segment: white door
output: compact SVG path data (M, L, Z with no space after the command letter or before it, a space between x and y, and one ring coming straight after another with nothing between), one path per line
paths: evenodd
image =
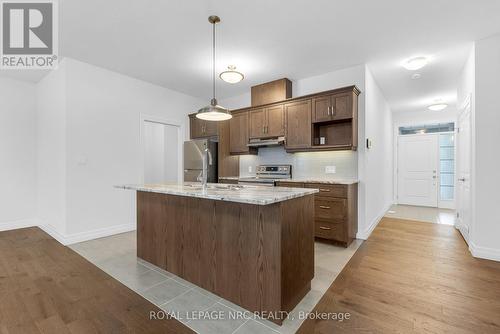
M457 143L457 176L458 180L457 185L457 220L456 224L466 241L468 242L471 220L471 116L470 99L469 99L459 114L458 120Z
M438 135L434 134L420 134L416 135L402 135L398 137L398 203L403 204L421 206L437 207L438 201Z
M148 184L175 182L179 180L179 127L171 125L148 121L144 121L143 127L144 149L144 182Z

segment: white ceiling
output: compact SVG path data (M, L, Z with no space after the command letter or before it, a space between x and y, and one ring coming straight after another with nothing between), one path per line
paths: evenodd
M247 92L252 85L283 77L294 80L367 62L392 108L398 111L421 110L436 98L443 98L453 104L458 75L464 63L472 41L500 32L500 0L422 0L418 1L380 0L349 1L345 0L285 1L268 0L238 1L230 0L150 1L124 0L60 0L60 42L61 54L208 100L210 96L211 28L206 18L213 13L219 15L222 21L218 28L218 72L233 63L247 76L243 82L232 86L218 80L218 95L222 98ZM431 64L421 71L422 79L415 81L410 79L411 73L400 66L401 61L415 55L428 55L432 57ZM23 76L38 81L43 74L35 73Z

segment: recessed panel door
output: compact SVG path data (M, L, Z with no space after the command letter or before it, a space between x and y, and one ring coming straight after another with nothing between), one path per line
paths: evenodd
M418 135L409 135L399 136L398 141L398 203L410 205L421 206L437 207L438 203L438 135L434 134L420 134Z

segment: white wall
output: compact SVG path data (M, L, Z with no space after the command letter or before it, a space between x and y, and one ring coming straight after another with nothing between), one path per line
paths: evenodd
M35 166L36 158L35 144L36 140L35 123L35 85L30 83L7 78L0 78L0 209L0 230L15 227L20 227L34 224L34 219L36 215L36 170Z
M45 111L41 113L41 121L39 127L49 129L39 138L53 144L55 138L51 139L49 120L57 118L53 113L61 114L62 121L53 132L60 136L59 126L63 126L64 132L63 138L57 138L64 150L56 148L56 170L60 169L58 165L62 157L63 181L64 187L57 187L57 195L62 197L64 208L58 211L64 213L65 219L63 226L57 225L56 230L63 242L73 242L124 231L135 228L135 193L114 189L114 185L129 183L141 183L144 176L141 137L141 115L147 115L157 119L167 120L182 126L182 133L187 134L187 115L203 104L201 100L107 70L71 59L65 58L62 67L44 79L38 88L40 98L50 94L46 91L51 86L54 92L60 92L57 87L65 86L65 91L61 92L62 99L47 99L41 103ZM42 224L53 224L51 217L46 215L42 220ZM41 179L48 182L51 178L47 176ZM50 167L39 164L40 168ZM63 112L59 112L62 102Z
M366 103L365 114L365 132L366 138L372 139L372 147L365 150L364 161L360 160L359 164L364 166L364 190L365 212L364 225L358 226L358 236L366 239L393 202L393 123L391 110L383 94L368 67L366 67L365 99ZM361 145L366 144L362 141Z
M431 110L408 112L393 112L393 122L395 127L409 125L416 125L431 124L451 122L455 122L457 118L457 111L455 107L450 107L443 111L429 111Z
M498 146L500 142L500 109L498 103L498 90L500 86L500 34L476 42L475 49L475 105L473 125L475 131L473 135L475 139L473 155L474 159L473 163L475 167L473 171L475 175L473 182L475 203L473 209L475 217L473 224L472 239L472 252L477 256L495 259L500 261L500 217L497 210L499 197L500 179L499 175L500 157Z
M57 71L52 71L37 84L36 89L37 111L36 109L37 159L36 167L37 173L37 218L51 230L56 231L62 235L66 233L66 119L66 65L63 61Z

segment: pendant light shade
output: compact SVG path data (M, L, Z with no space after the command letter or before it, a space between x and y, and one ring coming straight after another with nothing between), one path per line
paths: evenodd
M236 71L236 67L234 65L230 65L229 67L228 65L228 70L221 73L219 76L222 80L228 83L234 84L239 82L243 80L244 79L244 75L240 72Z
M214 121L220 121L227 120L233 118L229 110L217 104L216 93L216 79L215 81L216 73L216 39L215 28L216 24L220 22L220 18L217 16L210 16L208 19L213 26L213 54L212 73L213 95L210 105L204 107L198 110L196 117L203 120Z

